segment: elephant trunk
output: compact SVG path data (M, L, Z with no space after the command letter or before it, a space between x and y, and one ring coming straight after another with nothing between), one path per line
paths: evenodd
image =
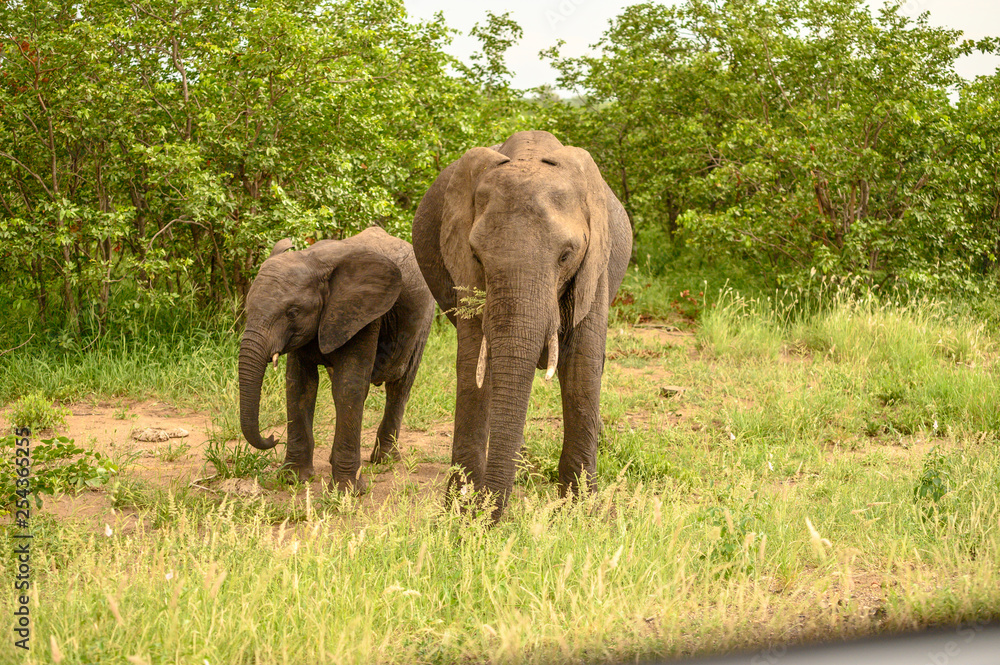
M261 437L259 426L259 405L263 378L270 359L262 336L249 329L244 334L241 342L239 358L240 421L242 433L250 445L261 450L272 449L276 443L273 435L265 439Z
M488 289L485 334L489 343L489 361L491 373L491 395L489 444L485 478L486 489L491 493L496 503L492 518L498 519L503 511L513 487L517 461L520 457L527 411L535 370L544 348L549 346L550 360L557 354L558 340L552 346L552 339L558 333L558 319L548 315L548 309L543 306L540 317L538 302L547 300L545 296L517 294L504 289Z

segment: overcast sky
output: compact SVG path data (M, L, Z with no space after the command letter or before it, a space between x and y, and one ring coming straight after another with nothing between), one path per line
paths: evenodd
M443 12L448 25L465 33L456 37L449 51L464 60L477 46L477 42L465 35L474 24L484 21L487 8L498 14L509 10L524 32L521 42L507 53L508 66L515 73L514 86L522 88L555 83L556 72L537 57L539 51L552 45L560 38L566 42L563 54L575 56L589 52L589 45L598 41L610 19L618 15L624 7L635 4L637 0L507 0L491 3L470 2L466 0L405 0L409 13L416 18L430 19L437 11ZM969 39L1000 35L1000 0L908 0L904 7L906 13L915 17L924 11L930 11L931 23L962 30ZM979 55L965 58L958 63L959 73L967 77L992 73L1000 64L1000 58ZM872 0L873 5L882 5L881 0Z

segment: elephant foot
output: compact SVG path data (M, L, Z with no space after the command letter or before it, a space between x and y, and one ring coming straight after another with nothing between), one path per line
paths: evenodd
M314 469L312 465L302 465L286 462L279 471L279 477L289 482L307 483L314 475Z
M457 499L460 503L469 501L475 493L475 487L473 483L465 479L464 474L454 474L449 478L445 493L446 501L448 504Z
M483 496L486 485L481 472L477 477L457 463L453 463L453 466L449 475L445 493L447 497L455 498L465 502L472 500L476 496Z
M462 474L452 475L451 482L445 493L445 510L453 510L457 507L460 514L474 517L489 514L488 524L497 524L503 515L506 504L506 499L502 492L494 492L484 487L477 489L474 483L465 479Z
M577 501L581 500L587 496L595 494L598 490L598 486L596 482L588 483L582 485L578 483L571 485L559 484L559 497L563 499L569 499L573 501Z
M376 464L399 461L401 458L401 454L396 446L384 446L376 445L372 451L370 459L371 463Z
M363 475L359 474L355 477L341 478L332 478L329 485L331 490L335 489L339 492L360 496L366 494L369 489L369 482Z
M592 475L584 471L579 474L562 474L559 483L559 494L560 498L565 498L570 497L574 500L578 500L589 494L595 494L598 490L598 484L596 478Z

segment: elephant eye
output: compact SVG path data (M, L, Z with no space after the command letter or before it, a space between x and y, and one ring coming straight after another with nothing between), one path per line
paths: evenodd
M568 262L572 256L573 252L571 248L567 248L562 254L559 260L559 264L564 264Z
M298 308L293 306L289 308L286 312L287 318L291 319L295 318L298 314L299 310Z

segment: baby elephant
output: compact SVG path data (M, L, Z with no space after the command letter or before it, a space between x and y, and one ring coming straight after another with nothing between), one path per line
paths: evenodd
M363 408L371 384L386 385L385 409L370 461L398 458L397 439L404 411L430 329L435 302L422 277L410 244L373 227L347 240L323 240L302 251L290 251L291 241L279 240L251 286L246 303L247 320L239 356L240 419L243 435L252 446L264 450L275 446L274 436L262 439L259 428L259 408L262 380L268 363L287 353L286 386L288 439L284 464L303 481L313 476L313 421L318 382L318 365L325 366L330 376L336 412L336 428L331 456L332 482L340 491L365 492L367 483L360 475L360 438Z

